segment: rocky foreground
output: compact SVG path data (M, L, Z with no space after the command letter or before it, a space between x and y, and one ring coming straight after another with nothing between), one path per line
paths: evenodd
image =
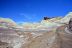
M46 20L42 20L41 23L31 23L33 24L29 23L26 23L21 25L21 26L16 24L15 22L9 19L10 20L6 19L6 20L3 18L0 19L0 48L72 48L72 35L71 31L72 33L71 28L71 26L72 22L71 24L72 21L70 20L72 16L72 13L70 13L63 18L55 18Z

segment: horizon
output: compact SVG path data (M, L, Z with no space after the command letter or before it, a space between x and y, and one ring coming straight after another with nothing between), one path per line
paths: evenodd
M10 20L18 24L29 23L38 23L42 21L43 19L44 21L44 16L42 20L35 22L26 22L22 21L20 22L16 22L12 19L7 17L6 18L0 17L0 19L5 19ZM70 15L72 15L72 12L67 13L65 16L57 16L61 18L68 17ZM58 17L53 17L49 19L57 18ZM46 15L46 17L47 17L47 16Z

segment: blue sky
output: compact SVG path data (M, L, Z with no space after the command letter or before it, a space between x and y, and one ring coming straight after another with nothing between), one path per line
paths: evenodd
M44 16L52 17L65 16L67 13L72 11L72 0L0 0L0 17L9 18L10 18L17 22L24 22L22 21L27 22L37 22L42 20Z

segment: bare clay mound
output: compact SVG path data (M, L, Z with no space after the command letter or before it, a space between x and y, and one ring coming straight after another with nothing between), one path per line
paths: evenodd
M8 25L4 24L9 22L10 21L4 22L2 21L4 21L2 18L0 25L0 48L72 48L72 20L71 22L72 19L70 21L71 16L72 17L72 13L69 14L65 17L61 19L56 18L50 19L48 19L48 18L44 20L40 23L35 24L31 23L27 23L26 25L22 26L17 26L17 25L13 23L12 26L10 23L9 25L7 24Z

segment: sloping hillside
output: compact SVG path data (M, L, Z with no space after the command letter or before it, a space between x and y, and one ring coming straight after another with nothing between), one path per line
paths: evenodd
M66 29L65 31L66 27L70 24L68 24L71 17L72 19L72 13L71 12L63 18L58 17L46 20L42 20L41 22L33 23L26 23L18 24L13 21L10 19L4 18L0 18L0 48L2 48L4 46L6 46L4 48L6 47L7 48L7 47L16 48L72 48L72 40L71 42L72 38L72 36ZM6 45L2 45L5 43Z

